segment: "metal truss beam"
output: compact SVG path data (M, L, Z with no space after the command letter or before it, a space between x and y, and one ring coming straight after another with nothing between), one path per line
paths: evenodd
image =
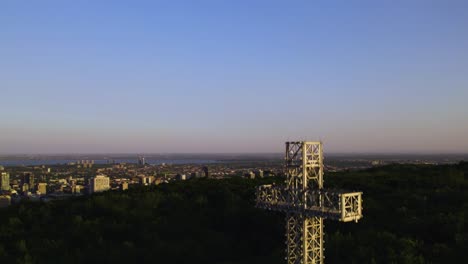
M290 199L293 194L289 189L282 186L265 185L257 187L257 195L256 206L263 209L281 211L286 213L291 212L305 215L309 217L318 217L345 222L356 221L362 217L362 192L347 192L340 190L309 190L297 192L299 196L305 196L305 200L294 199Z

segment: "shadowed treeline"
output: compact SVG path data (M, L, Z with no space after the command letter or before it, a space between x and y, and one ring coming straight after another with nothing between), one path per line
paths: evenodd
M223 180L197 179L150 187L137 187L124 192L108 192L91 196L47 203L22 203L0 211L0 263L136 263L284 263L284 215L254 208L254 186L281 180L277 178L253 180L235 178ZM468 239L467 221L468 211L468 162L455 165L434 166L414 165L393 165L353 172L328 173L325 177L325 186L330 187L364 191L364 217L358 224L325 221L326 242L325 263L453 263L467 257Z

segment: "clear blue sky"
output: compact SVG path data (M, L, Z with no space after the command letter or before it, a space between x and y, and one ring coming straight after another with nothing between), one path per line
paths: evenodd
M468 152L468 1L152 1L12 1L0 1L0 153L145 152L281 152L286 140L324 140L326 152L439 152Z

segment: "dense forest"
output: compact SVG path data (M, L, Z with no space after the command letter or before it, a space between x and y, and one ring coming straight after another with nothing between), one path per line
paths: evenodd
M0 263L225 263L284 263L284 215L254 208L255 187L261 184L283 181L279 178L251 179L232 178L223 180L195 179L148 187L136 187L123 192L113 191L73 199L43 203L25 202L0 210ZM327 187L364 191L364 218L358 223L344 223L325 221L325 263L458 263L468 256L468 163L463 162L455 165L434 166L430 165L391 165L359 171L327 173L325 179Z

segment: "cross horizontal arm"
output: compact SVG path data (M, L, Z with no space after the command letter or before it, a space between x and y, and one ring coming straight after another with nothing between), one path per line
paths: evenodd
M362 218L362 192L346 192L338 190L302 190L290 189L286 187L269 185L258 186L257 193L257 207L269 210L281 211L282 212L300 214L309 217L319 217L346 222L353 221L357 221Z

